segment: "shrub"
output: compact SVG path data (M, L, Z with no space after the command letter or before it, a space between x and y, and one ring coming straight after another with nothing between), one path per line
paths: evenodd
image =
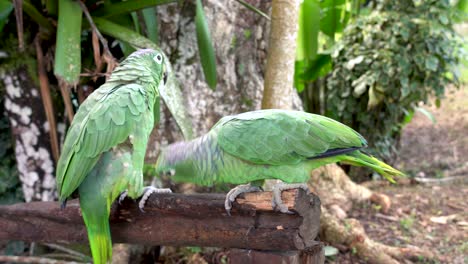
M440 100L444 95L447 85L458 83L457 68L460 56L459 41L452 27L453 10L447 0L421 1L399 0L401 1L380 2L369 15L359 17L345 29L342 39L337 44L332 57L334 68L327 81L327 85L325 114L353 127L367 138L379 156L389 161L396 153L395 144L405 120L410 119L419 102L427 103L434 97L436 105L440 105Z

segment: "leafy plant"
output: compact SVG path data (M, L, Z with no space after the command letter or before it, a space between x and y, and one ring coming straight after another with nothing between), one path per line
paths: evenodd
M116 40L120 47L120 51L113 48L112 53L116 54L117 59L121 54L127 55L136 48L142 48L146 47L157 48L158 34L156 11L155 6L177 2L176 0L111 1L98 2L100 1L49 0L39 2L19 1L15 2L15 7L19 10L23 9L25 14L28 18L27 23L36 23L39 27L39 36L42 42L47 42L51 48L55 46L54 67L54 73L60 83L62 95L69 116L73 114L71 107L70 95L68 91L69 87L75 87L80 83L87 82L88 79L80 76L84 68L96 67L95 75L100 74L103 64L109 63L111 68L116 64L112 62L113 56L107 49L107 41L93 29L97 29L105 35L111 36L109 43ZM207 81L213 89L216 83L216 63L214 59L214 49L212 44L206 19L203 13L202 1L198 0L196 16L198 41L201 61ZM6 19L11 11L12 5L10 1L0 0L0 26L3 26ZM18 17L18 39L22 40L22 19ZM104 54L101 55L98 39L100 40ZM124 28L124 32L114 30ZM55 31L57 37L53 40ZM94 34L98 34L98 38L95 38ZM56 23L56 28L51 21Z
M399 221L399 223L402 229L406 231L410 231L413 226L416 219L415 219L414 215L410 215L410 216L404 218Z
M375 10L367 16L361 17L347 27L332 56L334 68L327 82L325 114L351 126L363 134L381 157L388 160L392 158L396 152L395 146L405 117L410 117L416 109L419 102L428 103L431 98L435 98L436 105L440 105L440 100L444 95L446 85L458 83L459 43L452 27L453 12L449 1L438 1L434 0L418 1L402 0L398 1L376 1Z
M349 21L353 13L357 13L360 1L358 0L351 1L347 0L327 0L323 1L317 0L304 0L300 5L298 22L299 26L297 40L297 44L294 82L296 89L300 92L304 91L311 83L319 78L327 75L332 69L330 51L339 36ZM353 1L353 5L349 4Z

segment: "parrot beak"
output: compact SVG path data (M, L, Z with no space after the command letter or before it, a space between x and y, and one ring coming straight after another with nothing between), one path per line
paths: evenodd
M168 75L167 71L164 71L163 75L163 79L164 85L167 83Z
M165 70L163 75L163 79L164 83L159 86L159 92L161 97L165 104L168 108L175 120L186 140L189 140L193 138L193 133L191 120L188 113L184 100L185 96L184 96L167 57L164 54L165 58Z

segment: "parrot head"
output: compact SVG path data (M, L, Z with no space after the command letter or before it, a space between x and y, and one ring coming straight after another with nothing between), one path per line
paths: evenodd
M163 86L167 83L168 78L167 63L167 58L163 52L159 50L147 49L140 49L131 54L127 59L129 61L138 61L151 69L151 72L156 82Z
M162 50L156 49L140 49L131 54L127 59L130 61L140 61L140 63L144 63L146 68L150 65L151 71L154 76L155 81L158 85L157 89L160 96L171 113L186 139L191 139L193 136L192 126L184 100L185 97L177 81L173 70L169 60Z

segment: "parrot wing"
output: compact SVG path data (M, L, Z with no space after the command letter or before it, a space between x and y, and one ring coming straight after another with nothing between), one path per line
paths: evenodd
M62 200L66 199L81 183L94 166L100 157L101 153L105 152L117 145L126 141L141 120L144 112L149 110L149 106L146 101L145 90L141 85L135 84L126 84L118 86L105 85L90 95L80 108L74 119L66 137L60 158L57 165L57 186L60 198Z
M260 110L223 118L214 126L213 130L217 135L218 143L224 151L239 158L258 164L279 165L290 165L297 164L304 160L341 154L355 149L367 146L365 139L358 133L349 127L334 120L326 117L298 111L276 110Z

